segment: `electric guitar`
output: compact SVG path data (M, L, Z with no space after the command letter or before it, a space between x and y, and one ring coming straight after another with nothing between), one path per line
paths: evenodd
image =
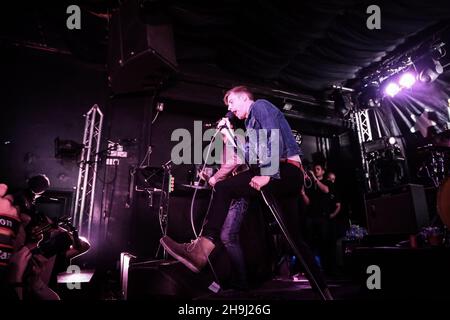
M49 219L47 223L32 227L28 238L29 240L27 245L33 254L41 254L47 258L60 253L65 252L66 258L72 259L81 255L89 250L90 246L87 241L79 237L77 229L72 225L70 217L64 217L53 221Z

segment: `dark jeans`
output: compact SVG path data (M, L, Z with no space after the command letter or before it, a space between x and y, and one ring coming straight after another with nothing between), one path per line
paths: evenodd
M303 181L303 175L299 168L287 163L280 163L280 170L281 179L272 180L263 189L276 199L281 211L281 218L297 247L301 255L316 280L321 288L325 288L326 284L320 271L309 248L302 239L299 232L298 213L298 201L299 194ZM232 199L255 196L259 194L258 190L253 189L249 184L254 174L248 171L219 182L215 186L215 192L209 216L203 234L216 242L220 240L220 233L229 209Z
M336 240L337 242L336 233L336 224L335 219L331 219L326 217L309 217L306 219L307 231L307 236L306 238L315 255L320 257L321 265L322 269L327 273L333 272L336 266Z
M243 219L248 209L248 202L246 198L239 198L232 200L227 216L223 225L220 237L222 242L224 245L230 258L233 267L234 279L235 285L244 288L248 287L245 262L240 241L240 230Z
M306 221L307 227L307 233L306 238L315 256L320 257L321 268L328 271L330 254L328 246L329 240L329 219L326 217L307 217Z

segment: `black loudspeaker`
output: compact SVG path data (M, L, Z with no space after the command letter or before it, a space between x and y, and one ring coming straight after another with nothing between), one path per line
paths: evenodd
M144 90L158 87L167 76L176 71L177 67L172 28L171 24L156 13L151 16L146 15L140 7L140 0L129 0L123 2L118 11L113 14L110 26L108 68L109 74L108 81L114 93L123 93Z
M423 227L428 225L429 221L429 216L426 198L424 189L422 185L408 184L394 189L388 192L371 194L366 197L366 213L368 230L369 234L415 234Z
M131 228L133 232L131 236L131 252L140 257L155 257L157 252L161 253L159 243L162 233L160 222L160 198L161 193L154 193L150 202L147 192L138 192L134 198L136 209L131 222ZM169 210L167 218L167 235L171 237L176 241L181 243L190 241L196 237L192 231L190 207L194 190L185 188L183 191L176 191L171 194L168 205ZM199 190L196 196L193 208L193 218L197 233L199 233L208 207L210 197L210 191L204 190Z
M212 275L203 272L198 276L182 265L173 266L164 263L160 265L154 261L161 234L158 218L159 201L156 197L153 203L153 207L139 210L133 222L133 244L131 252L140 258L144 259L144 263L134 265L135 269L129 273L137 272L136 277L143 277L142 281L136 280L135 287L140 296L155 294L160 290L170 292L164 295L171 295L173 291L179 295L191 294L196 296L197 293L185 288L190 281L201 283L200 292L209 293L207 282L213 279ZM240 235L242 248L246 265L248 279L251 285L256 285L271 277L273 257L271 238L267 229L268 227L263 215L257 207L257 201L252 201L242 223ZM191 225L190 208L194 189L187 188L179 189L170 196L167 235L179 243L185 243L195 238ZM210 200L210 190L197 190L193 213L193 219L197 234L200 232ZM213 265L219 278L223 279L230 276L228 268L229 260L225 249L219 244L213 252ZM162 287L158 284L152 285L146 289L145 284L148 280L146 274L151 278L156 277L160 278L173 277L177 278L180 273L189 280L171 280L170 284L176 281L175 287ZM140 194L135 200L147 201L144 194ZM162 253L162 248L160 248L158 258Z
M248 212L245 215L242 222L240 232L240 242L246 265L248 281L251 285L260 283L271 276L272 269L272 260L274 256L271 236L268 229L268 224L260 210L259 203L256 199L252 199L249 204ZM180 189L170 199L167 234L177 242L184 243L196 238L192 229L191 214L190 210L192 197L194 190L186 187L184 191ZM193 208L193 222L195 226L197 235L201 232L202 227L205 220L205 215L208 209L210 199L211 191L199 189L198 188ZM222 253L226 255L225 249Z
M228 286L230 273L230 264L227 256L220 251L224 248L218 247L210 256L211 263L214 268L214 274L208 265L198 274L191 271L180 262L172 260L147 260L131 259L128 268L122 268L122 285L122 289L125 299L130 300L157 298L169 298L167 299L183 298L187 299L198 298L217 292Z
M192 229L191 212L192 194L186 194L184 195L176 195L171 197L169 205L168 225L167 234L175 240L179 242L188 242L191 240L196 238ZM197 235L200 233L208 207L211 192L209 191L199 190L193 204L193 216L192 216Z

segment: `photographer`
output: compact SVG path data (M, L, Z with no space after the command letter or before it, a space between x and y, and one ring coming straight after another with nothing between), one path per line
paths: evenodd
M16 250L11 257L9 269L8 281L15 288L19 299L59 300L59 295L48 286L52 275L57 257L61 255L69 259L89 249L89 244L85 241L81 241L74 230L63 229L60 225L60 221L54 221L41 212L37 211L36 201L50 187L50 182L45 175L38 175L29 179L27 188L17 193L14 197L14 203L19 210L21 223L14 246Z
M330 223L330 200L329 195L332 182L324 178L325 170L324 166L321 164L315 164L313 167L313 171L309 171L309 178L312 182L311 188L302 188L300 193L303 201L306 206L306 229L307 239L315 255L316 260L325 271L329 271L330 263L329 241Z

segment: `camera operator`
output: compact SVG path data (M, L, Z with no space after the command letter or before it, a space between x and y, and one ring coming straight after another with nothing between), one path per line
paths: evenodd
M10 260L9 273L9 282L15 289L19 299L60 300L58 294L51 289L48 284L52 275L57 257L62 254L69 259L89 249L89 244L85 241L80 240L74 230L68 230L59 226L59 221L53 221L43 213L37 210L36 201L50 187L50 180L44 175L38 175L29 179L27 188L17 193L14 197L14 203L18 209L22 223L19 229L15 244L15 250Z

